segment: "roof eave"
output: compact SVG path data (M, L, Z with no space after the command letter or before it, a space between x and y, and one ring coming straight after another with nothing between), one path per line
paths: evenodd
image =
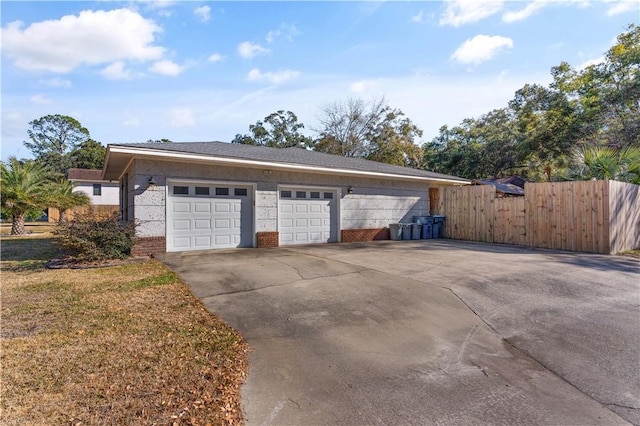
M249 166L272 170L293 171L324 174L337 174L364 177L379 178L391 178L398 180L432 182L454 185L466 185L470 181L463 179L453 179L434 177L406 175L378 172L304 165L303 164L253 160L231 157L223 157L212 155L190 153L123 146L109 145L103 170L103 179L108 180L119 179L124 171L116 168L109 168L109 160L115 153L118 157L125 156L131 158L138 156L145 158L170 159L231 166Z

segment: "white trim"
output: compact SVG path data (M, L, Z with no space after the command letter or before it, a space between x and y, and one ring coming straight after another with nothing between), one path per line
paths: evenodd
M257 226L256 201L257 183L233 181L208 180L196 179L170 178L165 178L165 193L165 241L166 239L165 247L166 251L170 253L169 246L168 230L169 220L169 211L168 207L170 194L170 186L176 184L191 184L222 185L246 187L251 188L251 197L252 231L252 246L253 248L257 247Z
M175 158L187 160L232 165L240 165L253 166L257 168L311 172L327 174L335 174L385 178L392 178L402 180L412 180L425 181L446 182L456 184L465 185L469 182L443 178L420 176L404 175L388 173L355 170L295 164L281 163L235 158L220 157L201 154L195 154L171 151L163 151L150 149L112 146L110 144L109 151L116 153L136 155L136 154L154 157L167 158Z

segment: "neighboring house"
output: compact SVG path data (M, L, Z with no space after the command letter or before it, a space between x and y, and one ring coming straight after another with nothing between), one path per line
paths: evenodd
M71 168L68 172L68 178L72 183L74 191L82 192L89 196L92 205L119 205L119 184L117 179L113 182L102 179L102 170L96 169L87 169Z
M496 187L496 194L501 197L508 196L524 196L524 189L521 187L514 184L508 183L502 183L497 180L481 180L477 179L470 182L473 185L490 185Z
M519 176L507 176L509 177L505 177L492 179L489 180L491 181L499 183L508 184L514 185L523 189L524 189L525 183L526 183L525 179Z
M369 161L359 158L349 158L296 148L281 149L217 142L198 143L170 143L108 144L102 179L120 181L120 205L122 218L137 221L137 240L134 254L141 255L167 251L181 251L238 247L273 247L282 245L371 240L389 238L388 224L403 221L411 221L414 215L427 215L429 211L429 194L440 186L469 184L467 180L452 176Z

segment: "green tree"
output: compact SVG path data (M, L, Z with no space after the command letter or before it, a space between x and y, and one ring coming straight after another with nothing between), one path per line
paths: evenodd
M106 154L106 148L99 142L90 139L79 144L71 151L66 156L69 160L68 164L70 168L97 169L102 169Z
M600 147L586 146L574 150L574 161L577 168L577 177L583 179L602 179L615 180L638 184L640 184L640 147L629 147L618 149L608 146Z
M250 134L241 135L237 134L231 143L266 146L276 148L287 148L291 147L306 148L312 146L313 141L310 137L303 135L300 131L304 128L303 124L298 122L297 116L292 111L286 111L280 110L265 117L264 121L259 121L249 126Z
M320 121L321 127L313 149L317 151L349 157L362 157L375 161L404 166L417 168L421 166L423 154L420 146L416 144L416 139L421 138L423 133L401 110L390 107L383 98L367 103L360 99L350 98L345 101L328 104L322 108Z
M59 224L66 222L66 213L69 209L90 204L90 198L84 193L76 191L74 193L72 183L66 179L61 179L51 183L47 187L48 206L58 209L59 213Z
M32 127L27 132L31 141L25 141L24 144L33 154L36 160L42 164L46 165L52 171L65 175L70 165L70 161L66 154L77 146L89 140L90 136L88 130L81 125L79 121L71 117L57 114L55 115L48 115L32 121L28 124Z
M2 189L0 196L2 210L12 218L11 235L22 235L25 231L25 214L46 208L48 199L47 185L51 177L51 172L43 165L33 161L20 162L15 157L11 157L7 163L0 163L0 185Z
M416 139L422 137L423 132L408 118L399 110L390 110L380 122L372 129L372 133L369 136L369 141L366 158L370 160L407 167L417 168L421 166L423 158L423 153L422 148L415 143Z
M558 171L555 166L560 159L568 157L579 138L579 121L576 116L574 108L564 93L538 85L527 85L517 91L513 100L509 102L509 106L515 117L519 140L518 142L519 156L522 162L528 162L533 157L542 164L546 181L553 180Z

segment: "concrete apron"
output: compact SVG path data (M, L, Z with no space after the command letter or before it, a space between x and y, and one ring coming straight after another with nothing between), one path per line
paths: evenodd
M241 250L163 255L161 259L184 280L210 311L220 316L245 336L252 349L248 379L242 390L243 409L248 425L378 424L629 424L624 420L507 343L470 310L452 291L413 279L341 261L339 251L332 252L330 258L312 250L280 249L266 250L245 249Z

